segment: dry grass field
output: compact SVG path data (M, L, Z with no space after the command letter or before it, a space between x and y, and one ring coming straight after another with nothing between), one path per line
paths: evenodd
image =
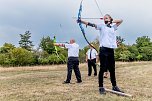
M117 62L116 65L116 73L118 86L124 91L127 93L131 94L134 96L132 98L119 96L114 94L108 93L105 95L100 95L98 91L98 77L94 77L93 75L90 77L87 76L87 68L86 64L81 64L80 67L83 82L81 84L77 84L76 81L75 76L73 71L72 80L72 84L62 84L66 77L66 65L45 66L25 67L18 67L4 68L0 67L0 101L152 101L152 62L133 62L129 63L125 62ZM111 89L111 84L109 78L105 79L104 80L104 84L106 88Z

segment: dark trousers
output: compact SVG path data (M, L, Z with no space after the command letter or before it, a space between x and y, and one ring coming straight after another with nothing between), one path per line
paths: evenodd
M100 64L99 79L99 87L103 87L103 76L105 71L108 70L109 70L110 74L110 78L111 80L112 86L116 86L116 82L115 71L115 64L114 53L114 49L104 47L100 47L100 51L99 56L100 60Z
M96 58L91 60L88 59L88 76L91 76L92 72L92 66L94 70L94 74L96 77L97 73L96 62Z
M70 57L68 58L67 69L67 77L66 81L70 82L72 73L72 69L74 69L75 74L78 82L81 81L81 76L79 68L79 61L78 57Z

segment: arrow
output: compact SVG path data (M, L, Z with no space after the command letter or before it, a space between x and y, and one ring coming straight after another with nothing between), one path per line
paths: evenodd
M83 19L99 19L103 20L103 18L80 18ZM72 17L73 19L77 19L77 17Z
M69 44L69 42L54 42L57 43L65 43Z

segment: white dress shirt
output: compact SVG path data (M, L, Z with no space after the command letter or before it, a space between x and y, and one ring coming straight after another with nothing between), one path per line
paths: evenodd
M92 49L92 52L91 49L89 49L86 54L89 60L92 59L98 58L96 56L98 55L97 51L94 49ZM91 51L91 59L90 56L90 50Z
M99 40L100 44L100 47L115 48L117 48L115 31L117 30L117 25L116 24L111 26L111 28L107 27L105 24L101 24L96 26L98 27L95 29L99 30L100 34Z
M69 49L68 50L68 57L78 57L79 55L79 45L75 43L71 44L65 44L65 48Z

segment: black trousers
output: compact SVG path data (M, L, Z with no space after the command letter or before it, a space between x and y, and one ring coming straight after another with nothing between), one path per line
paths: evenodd
M96 77L97 73L96 62L96 58L91 60L88 59L88 76L91 76L92 72L92 66L94 70L94 74Z
M99 57L100 59L100 64L99 79L99 87L103 87L103 76L105 71L108 70L109 70L110 74L110 78L111 80L112 86L116 86L116 82L115 71L115 64L114 53L114 49L104 47L100 47Z
M76 78L78 82L81 81L81 76L79 68L79 61L78 57L70 57L68 58L67 69L67 77L66 81L70 82L72 73L72 70L73 68L76 76Z

